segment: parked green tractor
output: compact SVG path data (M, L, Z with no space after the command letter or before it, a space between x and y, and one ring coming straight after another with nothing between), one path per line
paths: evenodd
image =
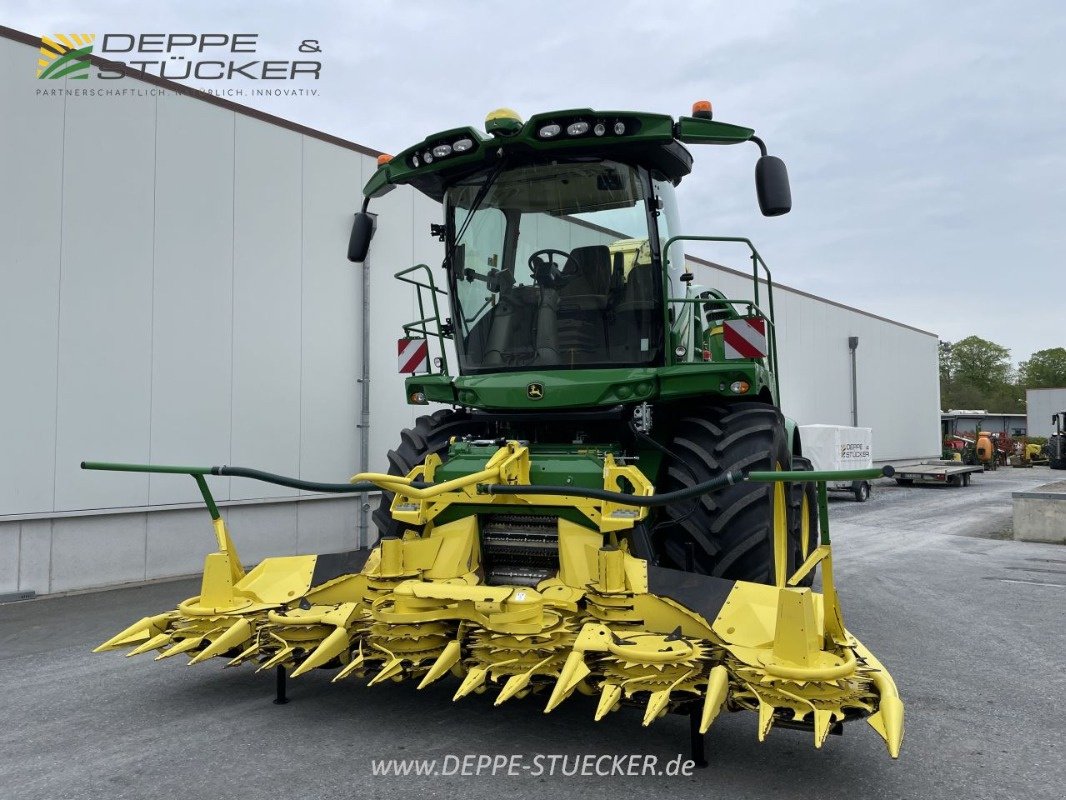
M1053 430L1047 441L1045 448L1048 458L1050 469L1061 470L1066 469L1066 410L1053 414L1052 419Z
M445 405L403 432L385 473L359 473L346 484L312 483L244 468L85 463L87 469L187 473L195 478L210 512L219 549L207 557L200 594L130 626L97 649L190 656L193 664L216 657L276 670L279 702L287 679L319 668L377 683L415 681L420 689L450 674L459 681L454 699L495 689L495 704L539 694L548 713L572 696L588 695L596 721L627 705L641 707L644 726L672 712L688 715L693 756L702 762L703 735L722 711L753 711L760 741L775 727L805 729L819 748L848 721L865 720L897 758L904 733L903 705L890 674L845 626L834 579L825 481L874 479L891 468L816 473L803 458L796 426L780 412L772 279L761 256L747 239L680 235L674 189L692 166L686 144L758 144L756 187L763 214L782 215L792 206L786 171L750 129L713 121L708 103L688 117L581 109L536 115L526 123L505 109L489 115L485 136L470 127L444 131L378 164L353 225L348 257L366 261L375 224L369 204L396 186L410 186L442 204L445 222L430 229L444 243L443 287L426 264L401 271L397 277L418 287L419 318L405 326L399 349L409 403ZM253 478L318 492L383 493L374 518L381 536L373 546L342 553L270 557L246 573L207 483L208 474ZM689 238L745 244L752 263L751 296L730 298L693 274L681 247ZM817 569L821 572L821 594L809 589Z

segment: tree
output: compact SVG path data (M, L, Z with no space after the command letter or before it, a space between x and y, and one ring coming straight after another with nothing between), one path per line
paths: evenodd
M953 376L953 372L951 356L953 346L951 342L941 340L938 343L940 380L943 391L944 384L952 380Z
M1023 388L1051 388L1066 387L1066 348L1058 347L1034 352L1028 361L1022 361L1019 365L1019 382Z
M952 345L950 351L951 372L954 380L961 384L968 384L989 393L1011 383L1011 367L1009 350L993 342L972 335Z
M939 342L941 398L942 407L946 409L982 409L1007 413L1024 411L1024 390L1013 381L1009 350L995 343L973 335L954 343Z

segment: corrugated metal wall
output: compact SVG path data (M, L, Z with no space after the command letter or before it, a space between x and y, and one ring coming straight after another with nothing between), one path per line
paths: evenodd
M362 153L192 98L175 96L40 97L37 89L152 88L135 81L35 81L36 49L0 38L0 106L6 113L0 132L0 373L5 377L0 405L0 591L55 592L197 572L213 540L193 482L185 477L83 472L80 460L246 465L317 480L344 480L358 467L361 270L344 259L351 217L374 160ZM850 422L848 335L859 335L859 424L873 427L877 458L935 455L939 437L935 338L784 290L777 294L785 410L801 422ZM420 410L405 405L394 347L402 323L416 316L412 292L391 278L396 270L414 263L440 264L442 252L428 225L441 219L439 205L402 188L374 202L380 223L369 261L371 325L371 469L385 469L385 453ZM354 545L358 511L356 499L324 499L246 480L212 478L216 498L233 505L227 515L245 560L300 551L332 552ZM721 272L715 282L728 294L747 294L748 282Z
M193 572L214 543L203 511L144 511L198 503L199 494L189 477L87 472L78 469L82 459L185 464L243 464L314 479L344 481L358 466L361 270L345 259L347 236L374 158L192 98L179 96L90 96L88 90L116 87L115 80L35 81L36 50L0 38L0 106L6 113L0 129L0 268L0 373L5 377L0 403L0 591L57 591ZM400 189L378 204L381 219L371 274L373 357L371 468L385 468L384 454L417 411L403 403L402 377L394 370L398 319L413 317L413 297L390 276L413 258L439 263L440 245L428 235L428 222L441 216L436 205ZM251 481L211 478L212 490L220 501L272 500L230 511L243 558L253 561L271 553L340 549L355 544L357 500L317 499L296 503L297 492ZM81 89L82 97L36 96L39 89ZM125 79L120 86L154 88Z
M1037 436L1048 437L1055 431L1051 423L1051 415L1066 411L1066 388L1051 388L1049 389L1030 389L1026 391L1028 432L1029 436Z
M778 286L774 293L780 367L781 404L785 413L802 424L852 425L851 358L848 341L853 335L860 339L856 353L858 426L873 428L873 453L876 461L938 457L940 446L938 350L937 337ZM752 278L696 264L694 271L697 282L717 287L729 297L748 298L752 296ZM774 258L765 254L778 280L788 280L787 255ZM742 264L747 251L739 248L723 252L723 263Z

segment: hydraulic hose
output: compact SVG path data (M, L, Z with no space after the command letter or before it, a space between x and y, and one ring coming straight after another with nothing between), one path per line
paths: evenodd
M242 477L296 489L326 493L376 493L384 491L395 491L395 487L385 489L369 481L363 481L355 483L328 483L308 481L249 468L230 466L215 466L210 468L210 474L222 476ZM408 486L415 489L425 489L435 485L419 481L412 481Z
M649 435L640 431L631 419L629 426L631 432L634 437L657 450L680 465L689 475L695 484L699 482L696 474L692 466L677 456L665 446L654 439ZM699 506L699 502L693 502L685 512L680 516L672 519L668 518L659 521L652 530L652 536L660 529L672 526L678 526L690 518L695 512Z
M786 480L811 481L866 479L894 475L892 466L864 470L797 472L782 471L772 472L756 472L730 471L707 481L680 490L648 497L620 492L563 485L553 486L482 484L477 486L477 494L500 495L550 495L580 497L640 507L657 507L703 495L743 481L768 482ZM383 491L395 491L397 487L385 489L369 481L353 483L325 483L308 481L249 468L225 466L202 467L164 466L94 462L81 462L82 469L173 474L188 474L194 476L215 475L247 478L296 489L326 493L371 493ZM415 490L434 489L445 485L414 481L405 485Z
M379 492L383 490L370 482L350 483L327 483L308 481L249 468L230 466L215 466L210 469L210 474L222 476L242 477L296 489L326 493L362 493Z
M672 492L650 496L642 496L599 489L593 489L570 486L494 485L478 485L478 494L501 495L561 495L601 500L639 507L656 507L696 497L744 481L746 476L742 471L730 471L708 481Z
M787 471L730 471L712 479L681 490L647 497L612 491L565 486L483 485L478 485L478 494L518 495L561 495L603 500L637 507L655 507L696 497L745 481L763 482L786 481L817 481L867 479L893 476L894 468L887 465L883 467L857 470L799 472Z
M168 474L186 474L195 477L208 475L242 477L296 489L326 493L371 493L383 491L371 482L349 483L327 483L308 481L250 468L223 466L202 467L191 466L152 465L119 463L82 461L81 469L143 473ZM414 481L411 485L416 488L423 488L429 484Z

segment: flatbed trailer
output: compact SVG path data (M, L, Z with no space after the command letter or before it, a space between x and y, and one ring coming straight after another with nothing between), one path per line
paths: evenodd
M933 460L914 465L896 467L894 476L896 481L899 485L911 485L916 482L927 482L942 483L953 486L966 486L970 485L971 473L984 471L984 467L980 465L968 465L953 461L941 460Z

